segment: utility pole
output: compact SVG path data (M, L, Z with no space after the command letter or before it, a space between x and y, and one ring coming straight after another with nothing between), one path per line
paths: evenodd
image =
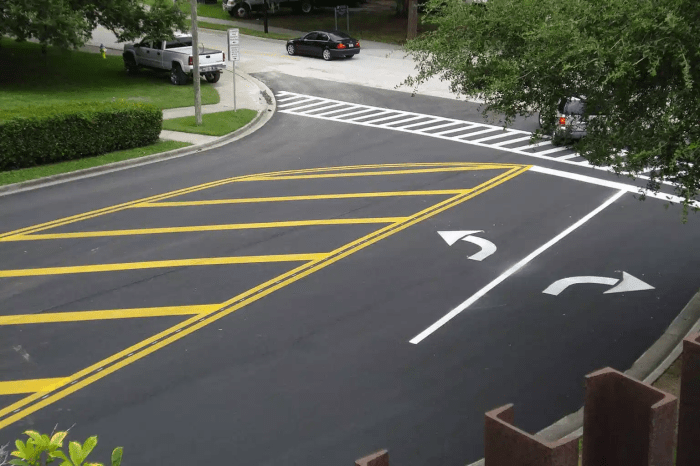
M264 5L264 33L267 34L268 32L268 12L269 4L267 0L265 0Z
M195 98L195 109L196 125L201 127L202 123L201 102L201 93L199 67L198 31L197 22L197 0L191 0L191 21L192 25L191 29L192 35L192 46L193 68L193 79Z
M408 15L407 38L408 40L415 38L417 35L417 22L418 24L417 0L409 0L408 9Z

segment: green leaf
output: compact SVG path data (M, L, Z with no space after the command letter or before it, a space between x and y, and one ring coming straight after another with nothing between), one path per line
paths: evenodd
M75 466L81 466L83 460L82 455L82 449L79 443L75 441L71 441L69 444L69 452L70 458L72 462Z
M81 461L84 461L97 444L97 436L94 436L90 437L83 443L81 457Z
M58 447L62 447L63 441L69 432L65 431L63 432L58 432L53 435L50 441L51 444L56 446Z
M121 464L123 452L123 447L118 447L113 450L111 457L111 462L112 466L120 466Z
M32 466L30 465L26 461L19 459L13 459L9 461L9 464L17 466Z
M27 457L27 447L22 441L18 439L15 443L17 450L12 453L13 456L17 456L17 457L26 459Z
M29 430L27 431L25 431L24 434L31 438L34 442L39 443L41 440L41 436L38 432Z

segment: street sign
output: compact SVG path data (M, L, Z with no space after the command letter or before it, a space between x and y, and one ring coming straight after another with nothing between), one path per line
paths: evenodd
M228 30L228 51L229 61L233 61L235 62L240 61L239 38L239 28L232 28Z
M483 230L477 230L473 231L438 231L438 233L449 246L451 246L455 243L460 240L472 243L480 247L482 249L477 253L467 257L471 260L480 261L493 254L497 251L496 245L486 239L474 236L472 234L483 232Z
M336 6L336 11L339 16L342 16L346 14L347 12L347 5L340 5Z
M586 276L570 277L558 280L553 283L544 290L543 293L557 296L571 285L588 283L613 286L602 294L618 293L636 291L649 290L654 289L654 287L623 271L622 274L622 279L594 276Z

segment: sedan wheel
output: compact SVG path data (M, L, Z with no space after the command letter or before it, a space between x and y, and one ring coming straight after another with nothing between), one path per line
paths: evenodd
M322 54L324 60L329 61L333 58L332 57L329 49L324 49L323 54L323 56Z
M292 44L288 44L287 47L287 51L289 55L295 55L296 51L294 45Z

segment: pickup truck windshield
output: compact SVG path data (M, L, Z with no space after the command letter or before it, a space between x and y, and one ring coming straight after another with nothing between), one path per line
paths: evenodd
M192 47L192 37L180 37L166 42L166 49L169 49L181 47Z

